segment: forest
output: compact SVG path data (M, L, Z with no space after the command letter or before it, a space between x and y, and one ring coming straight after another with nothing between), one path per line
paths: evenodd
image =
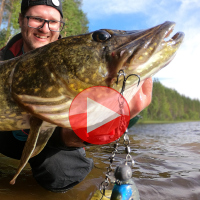
M200 100L193 100L185 96L180 95L177 91L167 88L162 85L158 79L155 79L153 91L152 102L149 106L140 113L143 117L144 120L153 120L151 121L160 120L176 121L179 120L200 120ZM18 18L20 11L20 4L21 0L0 0L0 49L4 46L11 37L20 31L18 23ZM61 33L63 37L80 34L88 32L88 21L85 13L81 10L82 2L81 0L63 0L62 2L64 17L64 21L66 24L64 29Z
M158 120L167 121L173 121L192 120L200 120L200 101L197 99L191 99L183 95L180 95L176 90L168 88L162 85L160 81L158 79L154 79L153 86L153 88L152 101L150 105L140 113L144 120L151 121L160 121Z
M20 31L18 21L21 5L21 0L0 0L0 50L7 43L10 38ZM88 21L86 15L81 9L82 4L82 0L62 0L62 4L65 26L61 33L62 37L64 37L72 35L76 35L88 32Z

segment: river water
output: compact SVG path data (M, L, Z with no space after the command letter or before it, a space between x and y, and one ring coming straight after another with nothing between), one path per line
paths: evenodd
M135 161L135 164L133 168L133 178L139 190L141 200L200 200L200 122L188 122L186 123L162 124L138 124L131 128L129 132L131 150L131 154ZM104 180L107 167L109 163L108 159L113 150L113 144L108 144L110 145L86 147L87 156L93 158L95 165L95 167L83 182L76 186L71 190L62 194L49 192L40 187L33 178L29 166L25 168L18 178L16 184L12 186L8 184L15 172L18 162L12 159L5 157L0 154L0 200L72 200L89 200L98 188L100 183ZM125 158L124 147L120 140L119 152L116 157L113 167L123 162Z

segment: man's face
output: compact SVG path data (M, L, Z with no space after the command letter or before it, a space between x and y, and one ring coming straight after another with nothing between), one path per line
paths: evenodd
M27 52L36 48L38 48L55 41L57 40L59 36L59 32L54 32L49 30L48 25L48 23L45 23L43 27L39 29L32 28L28 27L27 21L28 19L20 15L19 20L19 22L23 39L23 45L24 51ZM26 13L26 16L32 16L42 18L48 20L55 20L59 21L61 20L61 16L59 11L54 8L50 6L42 5L38 5L36 6L30 7Z

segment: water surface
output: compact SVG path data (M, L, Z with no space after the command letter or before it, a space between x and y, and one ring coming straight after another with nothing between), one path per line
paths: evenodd
M141 200L200 200L200 122L188 122L186 123L164 124L150 124L136 125L129 130L129 135L131 142L131 154L135 161L135 164L133 168L133 178L139 190L140 194ZM84 181L69 191L63 194L49 192L39 186L33 178L29 165L25 168L18 178L16 184L13 186L9 185L9 182L12 178L18 165L18 161L5 157L0 154L0 200L42 200L46 199L51 200L89 200L98 188L100 183L104 180L107 167L109 163L108 159L113 150L113 144L108 144L110 145L86 147L87 156L93 158L95 164L94 168ZM125 158L124 147L121 140L120 145L119 152L114 163L114 167L123 162Z

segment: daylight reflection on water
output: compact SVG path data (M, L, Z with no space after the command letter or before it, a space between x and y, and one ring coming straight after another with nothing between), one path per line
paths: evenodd
M135 164L133 168L133 177L140 193L141 200L195 200L200 200L200 122L188 122L186 123L164 124L137 124L129 130L129 135L131 142L131 154L135 161ZM92 171L84 181L66 193L60 194L49 192L40 187L33 178L29 166L22 172L14 186L9 185L9 182L15 172L18 162L0 155L0 199L4 200L36 200L34 199L41 200L45 199L52 200L64 199L69 200L89 200L98 188L100 183L104 180L107 167L109 163L108 159L113 150L113 144L101 146L92 146L86 148L87 156L93 158L95 165L94 169ZM123 162L125 158L124 147L121 140L120 142L119 153L116 158L114 165L115 166Z

